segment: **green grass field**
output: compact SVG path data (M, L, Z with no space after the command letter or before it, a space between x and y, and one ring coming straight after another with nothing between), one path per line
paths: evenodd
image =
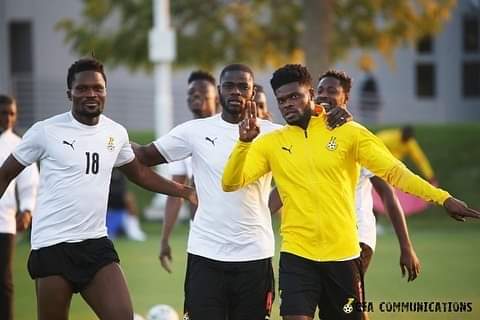
M383 217L380 222L387 227L387 233L378 239L377 250L366 278L367 300L373 302L374 311L371 315L371 319L447 319L451 320L480 319L480 279L478 275L480 268L480 255L477 250L480 246L480 222L459 223L449 218L441 208L430 208L422 215L410 217L408 222L412 239L422 264L422 273L414 283L408 283L400 276L398 244L389 223ZM158 259L160 223L144 222L143 226L148 234L148 241L140 243L119 239L115 244L121 258L121 263L127 277L136 312L145 315L151 305L162 303L169 304L181 312L183 300L183 283L185 267L185 253L187 225L178 225L172 238L172 247L174 251L174 271L171 275L161 269ZM453 194L469 202L473 207L480 208L480 150L478 142L480 135L480 125L451 125L447 126L426 126L418 128L419 141L429 156L441 184ZM34 284L27 274L26 268L29 246L24 239L18 245L14 264L16 293L16 320L28 320L36 318ZM473 311L466 313L382 313L379 308L381 302L396 302L398 301L434 301L447 302L451 301L472 302ZM70 320L88 320L97 318L79 296L75 295L72 303ZM138 196L141 208L148 203L151 195L133 187ZM135 135L134 140L145 143L151 138L150 134ZM278 298L274 306L273 319L278 319ZM280 241L277 236L277 248ZM278 224L273 227L278 230Z

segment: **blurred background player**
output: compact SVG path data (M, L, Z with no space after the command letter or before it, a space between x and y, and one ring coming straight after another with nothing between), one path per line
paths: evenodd
M435 176L432 168L427 158L415 138L415 133L412 126L408 125L400 129L389 129L378 132L377 135L384 143L394 156L401 160L402 160L407 156L412 160L424 178L434 185L438 185L438 182ZM427 208L429 204L421 199L396 189L395 192L400 202L404 212L408 215L422 212ZM375 213L385 213L386 210L378 195L375 191L373 194ZM377 224L377 233L381 234L383 231L381 224Z
M256 104L258 115L259 118L272 121L272 116L270 112L268 107L266 94L265 94L263 86L259 85L260 84L256 84L254 85L255 93L254 100Z
M219 102L216 87L216 83L215 79L210 73L200 70L192 72L188 78L187 101L187 105L192 114L195 119L206 118L215 114L219 107ZM190 215L180 216L182 212L181 209L183 201L181 198L168 196L166 201L160 249L160 257L162 265L166 270L170 272L170 263L172 258L169 240L175 224L178 218L184 220L193 219L196 208L189 203ZM172 176L172 180L180 183L193 185L193 181L191 157L182 160L173 162L168 164L169 171Z
M436 186L437 182L433 170L428 159L415 138L415 132L413 126L407 125L400 129L388 129L377 132L376 134L384 143L391 152L397 159L402 160L408 156L415 164L420 171L424 178Z
M355 205L357 217L357 225L361 250L361 260L364 273L366 272L376 246L376 219L373 213L373 207L372 186L380 196L379 200L383 202L395 231L400 247L400 265L403 276L408 271L408 281L412 281L418 276L420 269L420 264L410 239L404 214L399 202L391 186L383 180L375 175L365 168L361 168L360 175L356 186L355 195ZM326 103L334 107L338 106L347 109L352 85L352 79L344 72L334 70L330 70L320 75L316 89L316 95L315 99L317 104Z
M128 190L126 177L121 172L121 171L115 168L112 172L108 201L107 216L106 222L108 235L110 239L114 239L124 233L129 239L137 241L146 241L146 234L141 229L139 221L139 211L134 194Z
M21 232L25 230L29 227L31 220L31 215L34 208L38 182L38 171L35 163L24 170L8 187L4 195L0 200L0 319L5 320L13 320L13 296L14 292L12 274L12 263L15 245L15 235L17 231ZM16 102L12 97L5 95L0 95L0 164L3 163L8 156L20 142L21 138L12 131L17 121L17 109Z

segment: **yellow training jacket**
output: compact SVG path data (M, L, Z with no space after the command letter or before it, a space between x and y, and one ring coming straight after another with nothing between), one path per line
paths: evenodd
M401 160L407 156L409 156L421 172L423 176L427 179L431 179L434 175L432 168L427 158L417 142L414 138L409 139L406 143L402 142L401 138L402 134L400 129L391 129L378 132L377 135L383 142L395 157Z
M312 117L307 130L289 125L260 137L251 143L238 142L234 148L224 170L222 182L224 191L234 191L254 181L271 170L283 202L281 230L283 241L281 250L315 261L333 261L347 259L357 256L360 251L357 235L354 196L360 165L367 168L393 185L427 200L442 204L450 195L446 192L436 188L412 173L390 153L378 138L358 123L350 122L333 130L327 129L324 114L319 117Z

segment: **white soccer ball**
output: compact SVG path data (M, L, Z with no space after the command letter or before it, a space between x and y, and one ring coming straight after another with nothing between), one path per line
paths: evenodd
M179 320L179 317L177 313L171 306L163 304L159 304L152 307L149 311L147 316L147 320Z

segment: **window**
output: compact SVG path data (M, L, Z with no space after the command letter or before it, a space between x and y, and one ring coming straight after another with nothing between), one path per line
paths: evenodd
M462 84L464 97L480 97L480 60L476 61L466 62L463 63L462 78L463 83Z
M468 15L463 17L463 46L464 52L469 53L480 52L480 16L472 16Z
M433 53L433 41L432 37L428 36L426 36L422 38L417 42L417 52L420 54L429 54Z
M430 98L435 96L435 66L431 63L419 63L416 67L416 92L418 97L426 98Z
M12 74L28 74L32 73L33 69L32 45L32 41L31 22L11 22L9 26L10 52L10 68Z

